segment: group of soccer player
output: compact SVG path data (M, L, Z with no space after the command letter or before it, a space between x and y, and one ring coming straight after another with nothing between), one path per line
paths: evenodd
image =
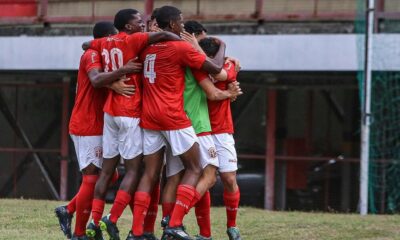
M102 232L107 232L109 239L120 240L117 223L128 204L133 214L132 227L126 239L157 239L153 233L161 195L163 239L211 239L210 200L209 189L215 184L217 171L225 188L223 195L227 218L227 233L230 240L241 239L236 223L240 194L236 179L237 159L233 136L233 124L230 105L242 92L236 79L240 66L238 60L225 57L225 44L219 39L207 37L206 29L197 21L189 21L184 24L181 10L171 6L164 6L154 11L148 23L148 32L145 32L145 23L136 9L122 9L115 15L114 23L100 22L95 25L93 31L94 40L83 44L85 51L81 58L78 74L76 98L70 121L70 131L82 175L82 181L79 191L67 205L54 209L62 230L68 239L104 239ZM118 180L117 166L122 159L124 163L125 172L109 214L103 217L107 188ZM200 234L193 238L187 234L183 225L183 217L194 207ZM164 165L166 178L162 193L160 187ZM71 223L74 213L76 218L73 235L71 229Z

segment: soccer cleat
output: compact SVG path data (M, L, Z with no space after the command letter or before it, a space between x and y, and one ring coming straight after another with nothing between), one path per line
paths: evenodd
M95 226L94 222L92 221L91 221L88 226L86 230L86 234L89 239L92 240L104 240L101 230L99 226Z
M197 240L212 240L212 237L204 237L200 235L196 235L194 239Z
M163 240L165 236L167 240L169 237L171 237L176 240L193 240L185 231L183 226L175 227L169 227L169 226L165 228L163 232L163 238L162 238Z
M132 232L133 231L130 231L126 239L127 240L145 240L149 239L144 236L145 235L139 236L134 236Z
M241 240L240 232L238 228L236 227L231 227L227 229L227 233L229 237L229 240Z
M162 218L161 223L161 227L164 229L169 225L170 217L171 216L166 216Z
M160 240L153 234L155 233L149 232L146 233L146 232L142 235L146 238L144 239L151 240Z
M72 240L89 240L89 239L86 235L82 236L77 236L73 235L71 239Z
M119 234L119 230L115 223L111 222L109 219L110 214L106 216L104 216L99 223L99 226L102 231L106 231L109 236L109 239L112 240L120 240Z
M60 206L56 208L55 209L55 213L59 221L59 224L61 229L65 236L69 239L72 237L71 226L73 215L69 214L66 206Z

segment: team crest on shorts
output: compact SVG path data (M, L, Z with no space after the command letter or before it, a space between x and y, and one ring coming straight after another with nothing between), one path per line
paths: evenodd
M217 157L217 153L215 148L214 147L210 147L208 150L208 153L211 158L216 158Z
M98 146L94 148L95 156L97 158L101 158L102 156L103 150L102 152L102 147L100 146Z

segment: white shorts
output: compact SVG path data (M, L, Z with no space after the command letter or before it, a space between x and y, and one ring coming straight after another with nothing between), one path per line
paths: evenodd
M201 165L203 169L208 165L213 165L219 168L219 162L217 156L216 148L211 135L204 136L199 136L198 138L199 142L200 158ZM167 147L166 154L167 161L166 166L166 176L169 177L174 175L178 173L184 169L184 166L179 156L173 156L170 149Z
M103 158L113 158L119 155L123 158L127 160L132 159L139 155L143 153L143 131L139 125L140 120L139 118L125 117L115 117L105 113L104 118L103 141Z
M159 131L144 129L143 140L143 151L144 155L149 155L155 153L163 147L168 145L171 147L171 151L173 156L177 156L182 154L189 150L193 145L195 143L199 141L194 131L193 127L186 128L177 130Z
M218 134L212 135L217 152L217 154L219 162L219 172L230 172L237 171L238 167L237 166L237 155L235 147L235 142L232 134L224 133L220 134Z
M71 138L73 141L80 169L81 171L88 166L92 164L101 169L103 160L102 155L102 136L78 136L70 134Z

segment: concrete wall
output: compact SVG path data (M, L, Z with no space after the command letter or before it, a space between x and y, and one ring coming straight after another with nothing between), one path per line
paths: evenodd
M217 36L227 43L227 55L239 58L242 62L244 70L251 71L356 71L362 67L363 47L363 37L355 35L320 35L225 35ZM11 69L20 70L76 70L82 53L81 45L84 41L88 41L91 37L0 37L0 70L7 70ZM400 68L400 34L379 34L375 36L373 70L396 71Z

